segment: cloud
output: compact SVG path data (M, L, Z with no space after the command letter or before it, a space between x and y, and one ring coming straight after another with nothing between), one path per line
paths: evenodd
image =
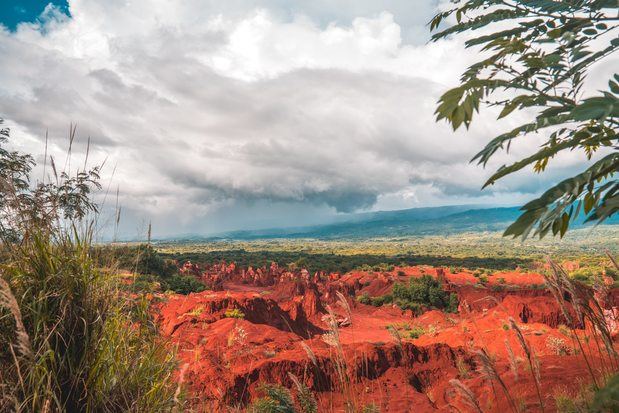
M495 122L496 114L487 113L467 132L453 133L447 125L434 123L435 101L445 88L456 83L461 70L479 56L463 49L460 39L428 44L411 35L427 29L423 26L436 5L430 2L389 1L379 7L376 2L356 1L337 8L329 2L264 1L250 7L246 1L215 2L189 1L174 4L161 0L111 1L77 0L70 2L71 19L49 12L43 24L21 24L16 32L0 31L0 113L13 124L19 148L40 154L45 131L49 129L50 151L60 158L67 145L66 131L70 122L77 122L81 139L74 148L77 157L86 151L86 137L92 137L91 160L108 162L106 178L120 187L120 201L128 215L123 220L130 231L142 217L156 220L165 233L221 230L234 227L233 218L221 210L236 211L239 225L253 225L239 215L253 211L257 222L272 223L277 216L291 216L289 222L313 222L309 215L325 216L325 210L345 212L372 207L456 202L473 199L492 169L536 147L541 136L514 146L512 155L499 157L485 170L467 162L500 129L514 125L519 119ZM505 200L538 191L547 180L554 179L580 161L575 154L561 160L560 168L541 180L522 174L489 190L487 197ZM281 213L284 204L307 212L307 218ZM210 217L229 223L209 222Z

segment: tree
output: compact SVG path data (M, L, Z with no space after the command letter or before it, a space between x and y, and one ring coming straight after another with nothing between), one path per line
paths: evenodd
M584 212L587 221L601 223L619 210L619 183L614 177L619 169L617 129L619 125L619 75L615 74L608 82L608 89L587 95L583 89L583 83L592 65L610 57L619 47L617 32L619 3L615 0L455 0L453 8L436 15L430 23L431 31L438 30L447 17L455 18L455 24L436 32L432 37L433 41L482 29L484 34L466 40L466 47L480 47L485 57L471 66L461 75L460 85L442 94L436 110L437 120L446 119L456 131L462 124L468 128L481 106L501 108L499 119L518 111L534 114L532 120L494 138L470 161L484 166L500 150L509 151L511 142L532 133L543 133L548 138L537 152L510 165L503 165L488 179L483 188L512 173L531 166L536 173L543 172L551 159L561 152L579 150L589 161L588 168L576 175L560 182L521 208L523 213L503 234L525 238L530 235L543 237L550 232L563 236L572 222ZM592 161L595 152L599 152L600 159Z
M65 171L57 171L53 157L49 157L53 176L44 182L38 182L33 185L31 181L31 175L32 169L35 165L34 159L31 155L9 150L2 146L7 144L10 137L10 132L8 128L3 127L3 119L0 119L0 242L14 241L23 237L27 228L46 228L63 220L81 220L90 212L98 212L97 204L91 199L92 191L100 189L99 176L101 166L96 166L87 171L85 167L71 176ZM72 143L75 135L75 128L71 128L70 143Z

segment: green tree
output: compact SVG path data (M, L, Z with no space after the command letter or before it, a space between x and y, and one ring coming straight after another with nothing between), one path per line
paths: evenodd
M561 152L579 150L590 162L586 170L553 186L539 197L523 206L521 215L503 234L526 237L532 234L541 238L551 231L553 235L563 236L573 221L584 212L587 221L602 222L619 210L619 182L613 177L619 169L617 129L619 122L619 74L608 80L608 89L594 94L584 92L583 83L591 66L609 58L619 46L617 34L619 3L615 0L455 0L452 8L436 15L430 23L430 30L439 30L431 37L435 41L456 35L469 35L465 46L481 48L483 59L470 66L462 75L460 85L442 94L436 110L437 120L446 119L456 131L462 124L468 128L480 107L500 107L499 119L518 111L535 115L531 120L494 138L472 160L484 166L500 150L509 151L511 142L532 133L541 133L548 138L538 151L510 165L502 165L484 184L484 188L502 178L526 167L532 167L537 174L543 172L551 159ZM447 18L455 20L451 26L444 28ZM593 162L592 157L598 150L602 156ZM482 34L476 37L471 32L482 30Z
M98 206L92 199L93 191L100 189L99 177L101 166L96 166L88 170L84 167L70 176L67 170L57 171L53 157L49 156L50 168L50 178L43 182L31 183L32 168L36 165L32 155L9 150L7 146L10 136L10 130L3 126L4 121L0 117L0 241L9 242L22 238L29 227L45 228L63 221L80 221L90 213L98 213ZM75 128L71 128L70 141L71 146L75 137ZM71 148L69 147L67 155L71 155Z

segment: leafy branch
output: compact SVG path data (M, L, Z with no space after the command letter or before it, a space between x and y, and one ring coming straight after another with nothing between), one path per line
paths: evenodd
M437 14L430 23L434 41L482 29L488 32L465 41L466 48L477 47L487 56L463 72L460 85L445 92L439 100L436 111L437 120L446 120L456 130L463 125L468 128L481 107L500 107L499 120L518 111L535 114L533 119L492 139L471 161L485 166L499 150L509 151L512 142L533 133L547 135L547 141L534 153L509 165L502 165L484 184L484 188L509 175L530 166L537 174L545 171L551 159L565 151L581 150L587 160L591 160L596 152L609 153L583 172L552 187L541 196L523 207L521 217L505 231L505 235L525 238L531 234L542 237L551 232L562 237L582 212L588 221L600 223L617 212L619 202L618 183L615 176L619 169L617 126L619 122L619 75L615 74L608 82L608 89L587 95L583 92L584 82L591 66L608 58L619 49L619 39L614 31L619 27L619 4L614 0L582 0L564 1L542 0L458 0L452 9ZM456 23L440 30L448 17L455 17Z

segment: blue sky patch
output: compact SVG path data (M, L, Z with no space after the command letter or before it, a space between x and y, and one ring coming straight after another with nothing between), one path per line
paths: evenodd
M5 0L0 7L0 24L6 26L9 30L14 31L19 23L26 22L35 22L48 4L52 4L57 7L62 11L69 15L68 0Z

